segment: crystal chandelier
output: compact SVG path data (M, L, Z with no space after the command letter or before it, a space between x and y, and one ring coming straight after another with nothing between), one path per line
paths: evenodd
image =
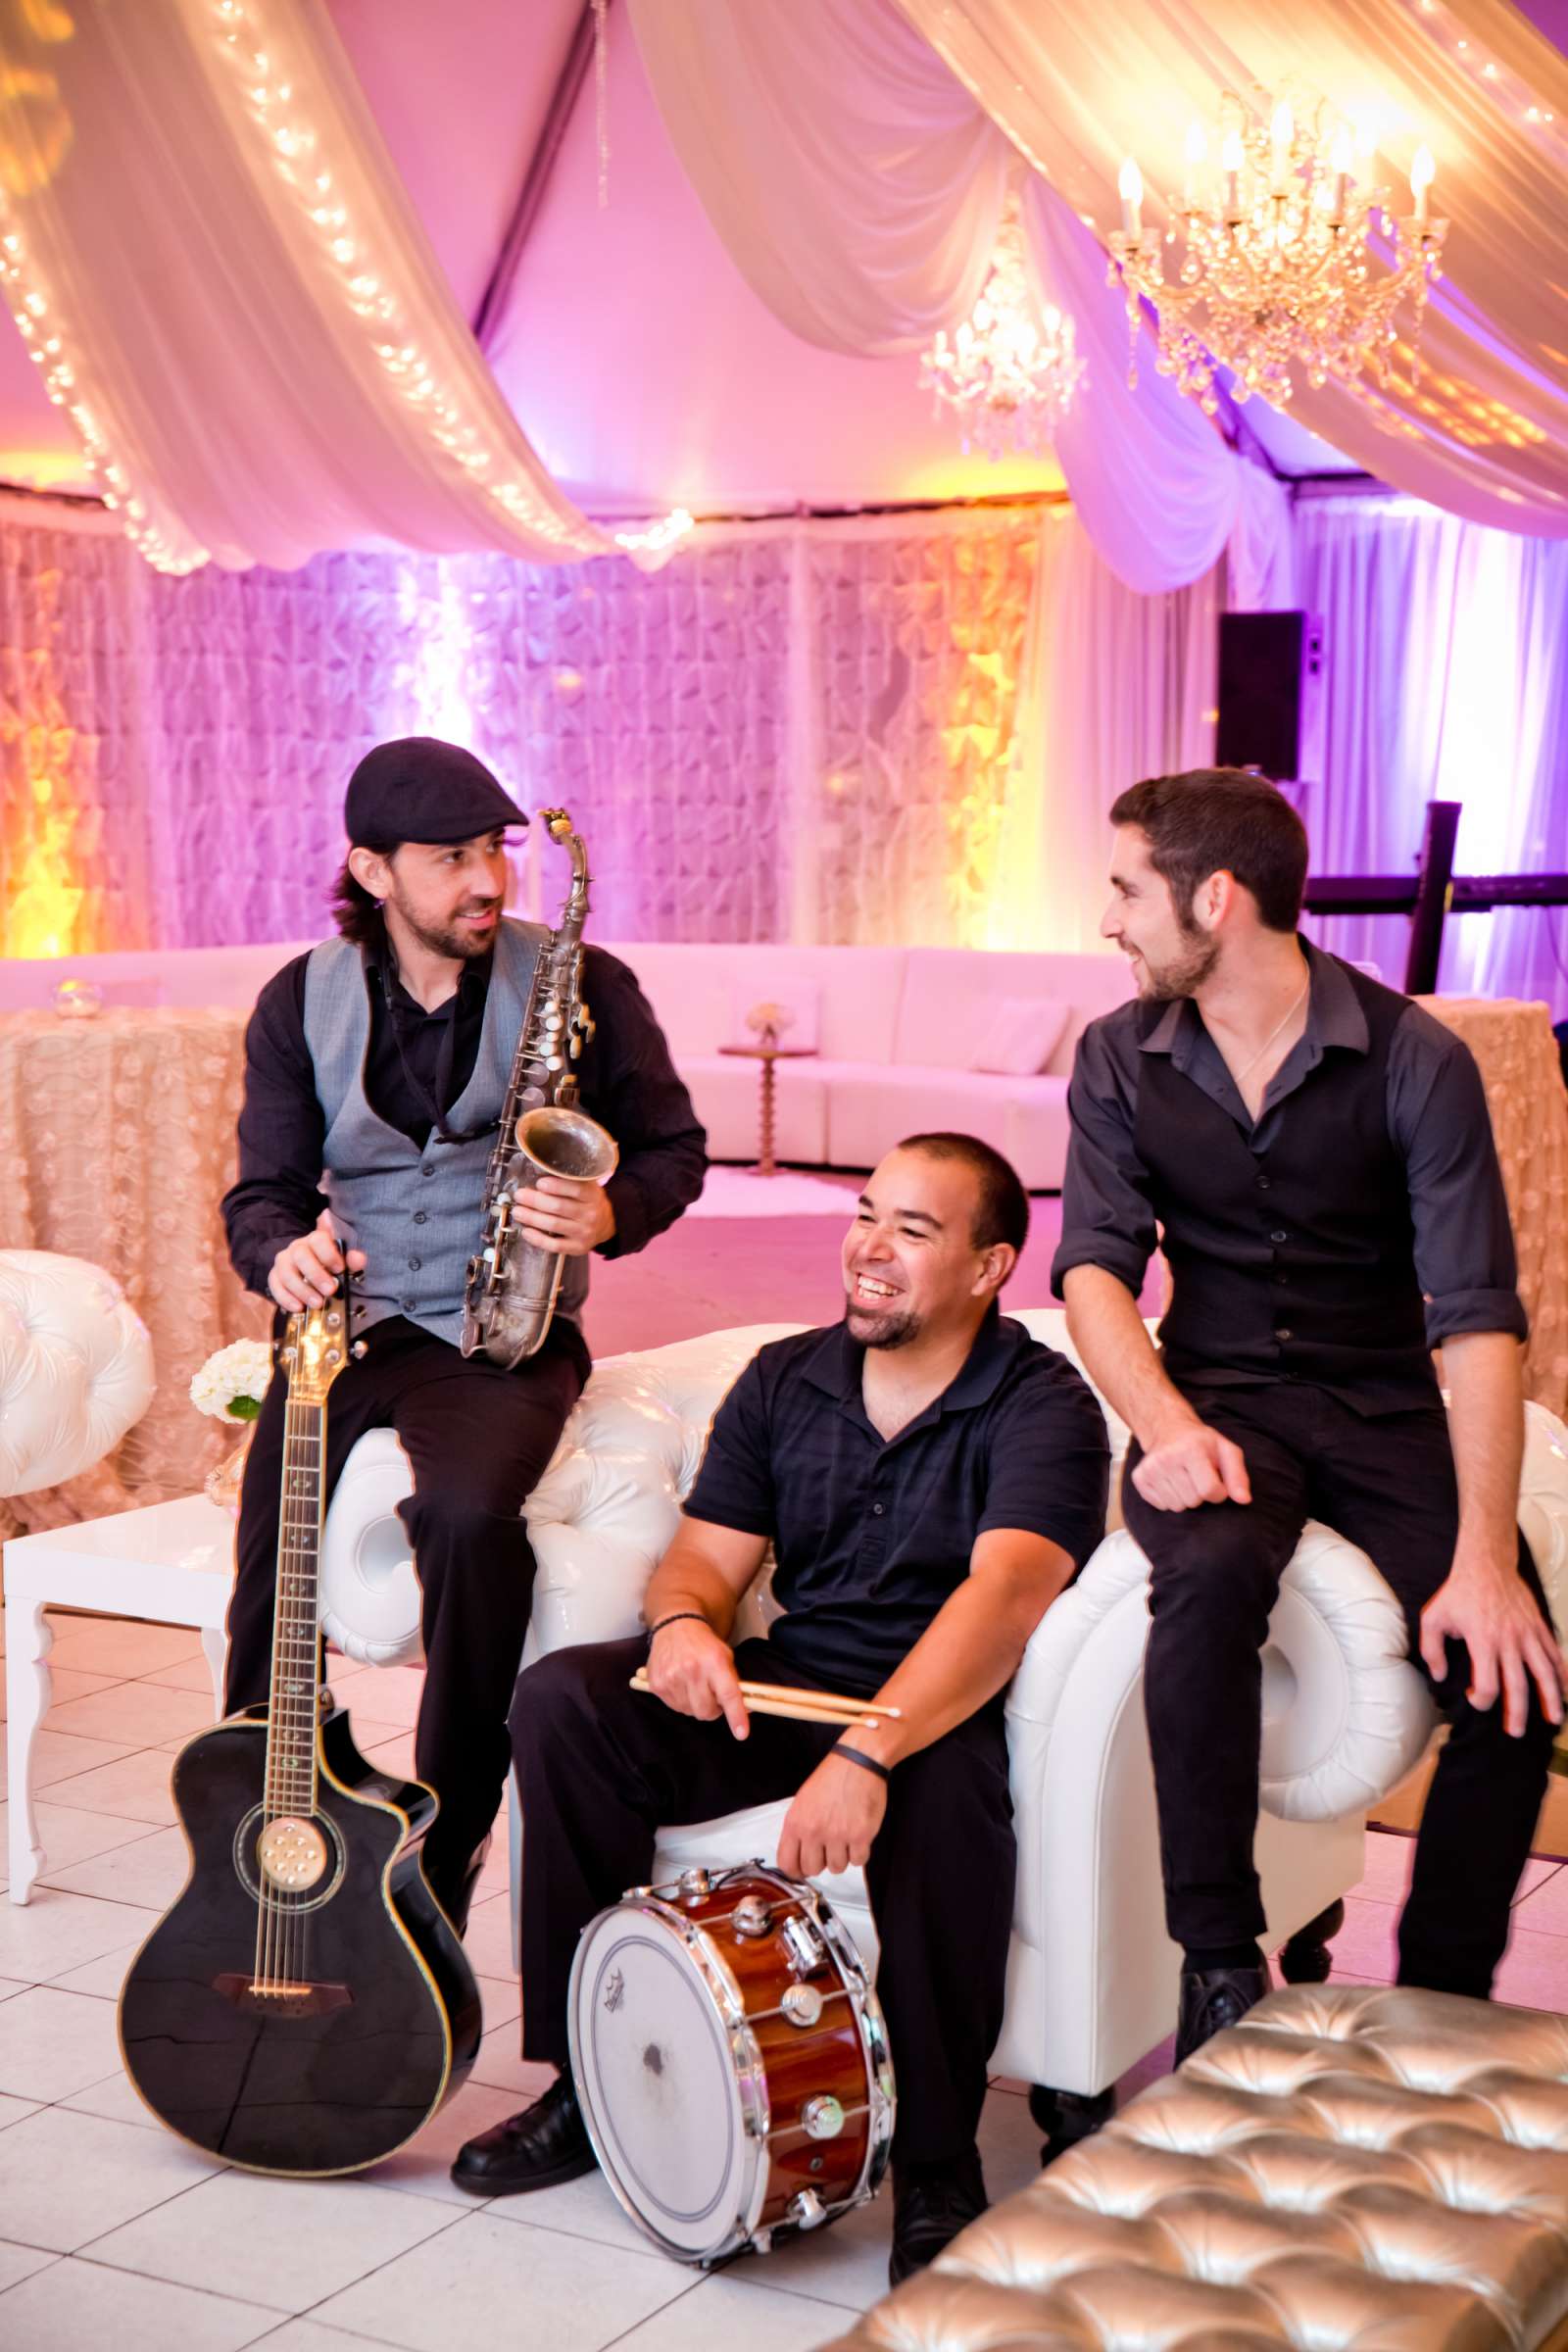
M989 273L969 318L958 325L951 342L943 330L921 355L921 388L934 392L938 412L949 407L958 417L963 451L978 447L994 462L1008 450L1024 453L1047 448L1070 408L1086 365L1076 354L1074 321L1052 305L1038 312L1027 282L1023 232L1016 198L1007 198Z
M1181 249L1168 282L1161 237L1142 222L1143 180L1131 158L1121 171L1122 228L1109 236L1110 281L1124 286L1133 347L1132 384L1143 299L1157 313L1158 368L1213 416L1217 408L1212 360L1221 359L1233 371L1238 402L1255 393L1279 407L1290 401L1298 368L1314 389L1335 377L1354 388L1363 370L1386 385L1400 306L1410 298L1409 348L1414 355L1429 287L1437 277L1447 221L1428 217L1434 159L1423 145L1410 166L1411 213L1396 220L1389 189L1364 185L1356 175L1357 148L1348 124L1326 125L1323 102L1299 107L1288 95L1258 116L1229 92L1222 101L1217 170L1210 169L1208 136L1198 122L1188 132L1186 179L1165 243ZM1373 232L1384 240L1387 267L1373 255Z

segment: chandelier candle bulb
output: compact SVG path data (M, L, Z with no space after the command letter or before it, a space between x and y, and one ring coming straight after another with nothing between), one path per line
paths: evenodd
M1435 176L1435 162L1430 149L1424 144L1417 149L1411 165L1410 181L1414 203L1414 216L1416 222L1424 226L1428 220L1428 193Z
M1195 122L1189 126L1185 142L1184 210L1190 211L1193 207L1197 175L1207 160L1207 138L1201 122Z
M1141 240L1141 209L1144 187L1141 172L1135 160L1129 157L1122 166L1118 178L1118 189L1121 200L1123 233L1135 244Z
M1332 220L1337 224L1343 223L1345 218L1353 158L1353 145L1351 135L1348 127L1343 125L1336 136L1331 159L1334 176Z
M1289 191L1295 131L1293 112L1288 101L1282 100L1275 108L1271 122L1272 193L1283 196Z
M1239 131L1233 129L1227 132L1222 142L1221 164L1225 178L1225 213L1228 223L1236 224L1241 220L1240 176L1245 157L1243 141Z

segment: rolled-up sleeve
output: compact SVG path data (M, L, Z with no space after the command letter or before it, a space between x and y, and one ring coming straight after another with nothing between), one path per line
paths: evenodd
M1391 1048L1388 1077L1390 1127L1406 1164L1417 1276L1425 1297L1428 1346L1467 1333L1503 1332L1524 1340L1529 1324L1517 1291L1516 1255L1508 1206L1480 1071L1467 1046L1423 1009L1414 1006L1400 1021Z
M1123 1070L1105 1020L1087 1027L1079 1041L1067 1097L1071 1127L1063 1188L1062 1236L1051 1268L1053 1294L1062 1298L1065 1274L1078 1265L1097 1265L1122 1282L1137 1298L1157 1241L1156 1221L1150 1200L1150 1179L1136 1149L1134 1127L1135 1070ZM1130 1050L1136 1064L1137 1045Z

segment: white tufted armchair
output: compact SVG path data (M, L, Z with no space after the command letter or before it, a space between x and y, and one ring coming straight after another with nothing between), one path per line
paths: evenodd
M86 1260L43 1250L0 1250L0 1496L34 1493L77 1476L101 1460L145 1413L155 1390L151 1338L112 1276Z
M1114 1470L1106 1541L1034 1634L1006 1702L1019 1860L1006 2008L995 2068L1050 2089L1035 2107L1043 2126L1072 2134L1122 2072L1166 2036L1174 2014L1180 1956L1163 1932L1156 1824L1141 1690L1147 1624L1147 1562L1120 1524L1118 1482L1128 1433L1108 1412ZM1323 1527L1312 1525L1288 1569L1266 1651L1262 1804L1256 1851L1272 1943L1296 1941L1290 1965L1301 1978L1323 1973L1334 1905L1362 1875L1365 1813L1422 1755L1436 1720L1424 1684L1405 1658L1401 1611L1365 1555ZM637 1633L645 1584L672 1536L717 1402L756 1348L799 1325L733 1329L598 1365L526 1512L539 1565L529 1652ZM411 1490L407 1461L392 1432L374 1431L355 1446L327 1517L322 1559L327 1630L350 1654L388 1661L417 1651L417 1597L396 1503ZM1554 1601L1568 1603L1568 1432L1532 1406L1520 1516ZM773 1853L783 1804L662 1832L656 1875ZM869 1959L877 1946L859 1872L823 1882ZM1037 1336L1072 1355L1061 1312L1044 1308L1017 1316ZM744 1631L761 1630L765 1574L745 1602ZM963 1902L963 1857L954 1856L954 1901Z

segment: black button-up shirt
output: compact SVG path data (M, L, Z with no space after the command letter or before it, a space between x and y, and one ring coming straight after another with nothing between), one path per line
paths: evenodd
M633 1253L665 1229L702 1191L707 1140L651 1007L628 967L601 949L584 949L582 988L597 1029L576 1066L582 1106L615 1137L621 1157L606 1187L616 1228L601 1253L608 1257ZM263 990L247 1030L245 1091L239 1125L239 1177L221 1203L231 1258L246 1287L264 1296L276 1250L313 1228L325 1202L320 1191L325 1129L304 1025L307 956L284 964ZM364 1075L367 1098L375 1113L422 1148L431 1128L431 1102L448 1110L466 1088L476 1059L490 976L490 956L466 966L454 996L427 1012L383 966L383 951L366 958L370 1026Z
M1305 1031L1269 1084L1255 1124L1194 1002L1176 1000L1150 1025L1148 1007L1135 1002L1089 1025L1080 1042L1069 1091L1072 1130L1063 1193L1063 1231L1052 1271L1057 1297L1072 1266L1099 1265L1138 1294L1167 1208L1136 1143L1143 1065L1156 1055L1230 1117L1255 1156L1254 1192L1267 1242L1284 1252L1270 1280L1283 1289L1298 1278L1286 1247L1293 1238L1265 1215L1270 1189L1282 1181L1282 1153L1290 1151L1287 1105L1311 1081L1315 1141L1334 1140L1337 1105L1359 1084L1370 1047L1369 1021L1349 970L1303 939L1310 988ZM1408 1002L1394 1026L1385 1060L1382 1119L1407 1188L1410 1250L1425 1307L1427 1346L1472 1331L1525 1335L1511 1226L1480 1073L1466 1045L1422 1007ZM1193 1255L1194 1237L1169 1224L1168 1241L1186 1259L1185 1277L1203 1287L1201 1254ZM1238 1258L1257 1237L1237 1233ZM1275 1335L1287 1347L1296 1335L1286 1324ZM1225 1334L1214 1334L1215 1352L1223 1352Z
M772 1593L787 1614L769 1628L769 1640L800 1669L853 1695L869 1695L886 1680L968 1573L973 1544L990 1529L1018 1529L1052 1541L1081 1566L1104 1535L1109 1453L1103 1417L1091 1390L1069 1361L992 1309L962 1369L944 1393L892 1439L884 1441L866 1415L860 1387L864 1352L842 1324L767 1344L742 1372L720 1406L686 1509L690 1517L771 1539L777 1555Z

